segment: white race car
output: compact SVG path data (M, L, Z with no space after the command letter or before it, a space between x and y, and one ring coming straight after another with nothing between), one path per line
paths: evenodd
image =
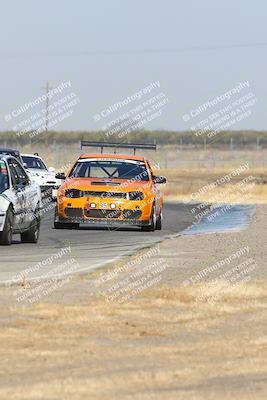
M17 233L21 234L21 241L25 243L38 243L40 227L40 211L42 207L42 199L40 187L36 182L31 181L27 173L18 160L10 155L0 156L0 244L9 245L12 241L12 235Z
M55 178L55 169L51 167L49 169L40 156L36 154L32 155L33 154L23 154L21 155L23 162L23 164L31 178L36 182L37 182L40 187L43 194L45 194L45 197L52 197L52 200L56 194L58 188L62 185L62 181Z

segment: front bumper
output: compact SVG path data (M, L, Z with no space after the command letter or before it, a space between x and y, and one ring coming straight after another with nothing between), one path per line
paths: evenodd
M59 222L65 224L74 223L95 226L93 225L108 226L133 226L140 227L149 225L150 221L148 220L144 220L132 219L130 220L124 219L92 218L69 217L67 219L63 219L56 216L55 218L55 222Z
M66 223L74 223L90 225L114 226L117 225L140 226L147 226L150 222L150 218L151 212L146 207L142 208L130 208L128 203L128 208L118 208L114 209L106 208L102 209L98 208L72 207L70 206L62 208L60 214L56 213L55 222ZM62 212L64 208L64 212Z
M154 201L154 197L149 197L142 200L110 199L104 199L95 197L71 198L62 198L58 196L57 208L59 217L63 220L75 218L88 224L92 220L108 221L113 220L109 223L122 222L129 220L128 224L134 224L138 225L141 221L148 221L151 217L151 212ZM90 206L94 203L95 207ZM116 208L113 208L114 204Z

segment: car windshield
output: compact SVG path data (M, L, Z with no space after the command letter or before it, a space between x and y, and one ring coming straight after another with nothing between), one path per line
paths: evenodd
M6 166L4 162L0 160L0 194L2 193L9 188L9 181L8 174Z
M47 170L47 168L41 159L37 157L29 156L22 156L23 162L24 163L27 165L27 168L32 169L36 169Z
M120 179L148 181L149 177L145 163L141 161L129 160L124 161L113 159L82 159L77 162L72 171L70 175L71 177L88 178L97 178L116 179Z

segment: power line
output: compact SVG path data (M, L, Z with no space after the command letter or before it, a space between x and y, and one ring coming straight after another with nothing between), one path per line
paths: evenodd
M1 57L17 58L38 57L52 57L85 56L99 56L122 55L135 55L156 54L179 53L184 52L205 51L228 50L234 49L251 48L258 48L267 46L267 42L260 42L256 43L231 44L213 45L206 45L192 46L173 48L165 48L157 49L153 48L141 49L129 49L107 50L92 50L76 51L60 52L62 51L54 52L45 52L41 53L33 52L8 52L0 53Z

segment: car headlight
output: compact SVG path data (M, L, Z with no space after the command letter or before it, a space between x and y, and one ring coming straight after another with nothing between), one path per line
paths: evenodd
M142 200L144 199L144 195L143 192L137 191L133 192L129 192L129 200L136 200L134 201Z
M79 198L81 197L81 193L80 190L74 189L67 189L65 192L65 197L70 198Z

